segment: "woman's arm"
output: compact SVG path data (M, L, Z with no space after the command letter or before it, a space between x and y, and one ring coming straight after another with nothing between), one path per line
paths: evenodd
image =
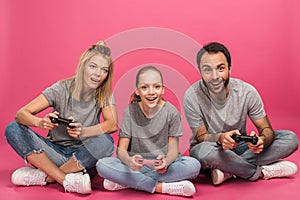
M114 105L107 105L109 106L105 106L102 110L103 122L99 124L93 126L87 127L82 127L82 130L80 134L80 137L88 137L97 136L101 134L108 133L112 133L117 131L118 129L118 122L116 110ZM75 123L74 123L75 125L77 124Z
M56 116L52 114L48 114L42 118L35 116L38 113L44 110L50 106L49 102L48 101L43 94L40 94L40 95L24 106L19 110L17 112L15 118L15 120L19 123L27 126L31 126L38 127L42 129L53 129L56 125L52 124L49 118L50 116L55 117L57 117Z

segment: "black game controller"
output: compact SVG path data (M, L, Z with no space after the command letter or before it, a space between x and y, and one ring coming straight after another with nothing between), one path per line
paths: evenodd
M74 122L73 121L72 119L66 119L61 117L53 118L55 117L50 117L51 122L53 123L57 123L62 125L67 126L70 128L75 128L75 126L71 126L70 123Z
M242 141L249 142L250 142L255 145L256 145L258 141L258 137L256 136L249 136L243 135L233 134L231 137L234 139L236 143L238 143Z

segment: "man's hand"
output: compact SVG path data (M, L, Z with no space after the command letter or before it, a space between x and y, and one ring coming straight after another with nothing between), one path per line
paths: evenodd
M219 139L218 138L218 143L221 144L223 149L226 150L230 150L234 149L237 145L237 143L233 140L231 136L234 134L239 134L240 136L240 134L239 130L232 130L234 131L224 132L226 133L221 133Z
M263 141L261 137L258 137L258 141L256 145L253 144L249 142L247 143L249 148L253 153L258 154L262 152L264 147ZM255 131L252 131L250 134L250 136L254 136L256 135Z

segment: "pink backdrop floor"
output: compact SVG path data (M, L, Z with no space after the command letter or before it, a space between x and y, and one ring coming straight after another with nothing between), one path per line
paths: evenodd
M108 199L112 200L117 199L144 199L148 198L155 199L198 199L213 200L220 199L225 200L229 199L250 200L256 199L271 200L282 200L284 199L295 200L300 198L300 173L297 173L294 177L266 180L259 180L255 182L249 182L239 179L233 179L226 182L219 186L213 186L209 177L201 175L193 181L197 189L196 195L191 198L172 196L157 194L152 195L147 193L130 189L112 192L104 190L102 184L103 179L97 176L92 179L93 192L89 195L83 195L72 193L65 193L62 187L58 184L53 184L46 186L19 187L12 184L10 180L10 176L13 171L18 168L24 166L24 161L17 156L4 140L2 137L0 143L1 159L0 172L1 176L0 181L0 200L5 199L44 200L65 199L63 200L74 199ZM294 120L279 121L274 124L285 124L285 127L295 127L299 118L295 118ZM299 159L300 153L298 151L286 159L294 162L299 166L300 164ZM300 128L292 130L298 133L300 132Z

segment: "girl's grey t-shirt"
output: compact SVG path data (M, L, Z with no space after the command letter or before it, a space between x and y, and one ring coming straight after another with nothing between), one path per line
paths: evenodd
M42 93L45 96L53 110L59 112L60 117L68 118L72 116L76 122L82 123L83 127L87 127L99 124L100 120L100 116L102 108L98 107L95 102L95 101L92 97L90 101L86 101L82 99L78 101L72 98L70 89L73 79L67 79L69 80L60 81L45 89ZM76 140L68 135L66 127L60 124L56 129L50 130L47 137L54 143L59 144L63 146L74 146L74 147L83 145L81 140ZM111 98L111 102L106 105L114 104L113 98Z
M186 91L184 98L184 110L188 123L192 130L193 134L190 140L191 146L197 143L195 139L196 129L205 124L209 134L213 134L217 133L226 132L237 129L243 134L246 134L246 129L247 115L252 120L260 119L266 116L263 103L260 96L255 88L249 84L238 79L231 78L229 83L230 85L230 92L224 105L216 105L210 97L207 89L202 80L195 83Z
M181 122L181 117L178 111L172 104L167 101L155 116L150 119L146 117L140 108L138 103L134 103L125 109L123 116L119 137L124 138L130 138L129 150L128 148L129 155L139 154L146 158L151 159L155 159L159 155L167 155L168 147L168 136L178 137L183 135L182 131Z

